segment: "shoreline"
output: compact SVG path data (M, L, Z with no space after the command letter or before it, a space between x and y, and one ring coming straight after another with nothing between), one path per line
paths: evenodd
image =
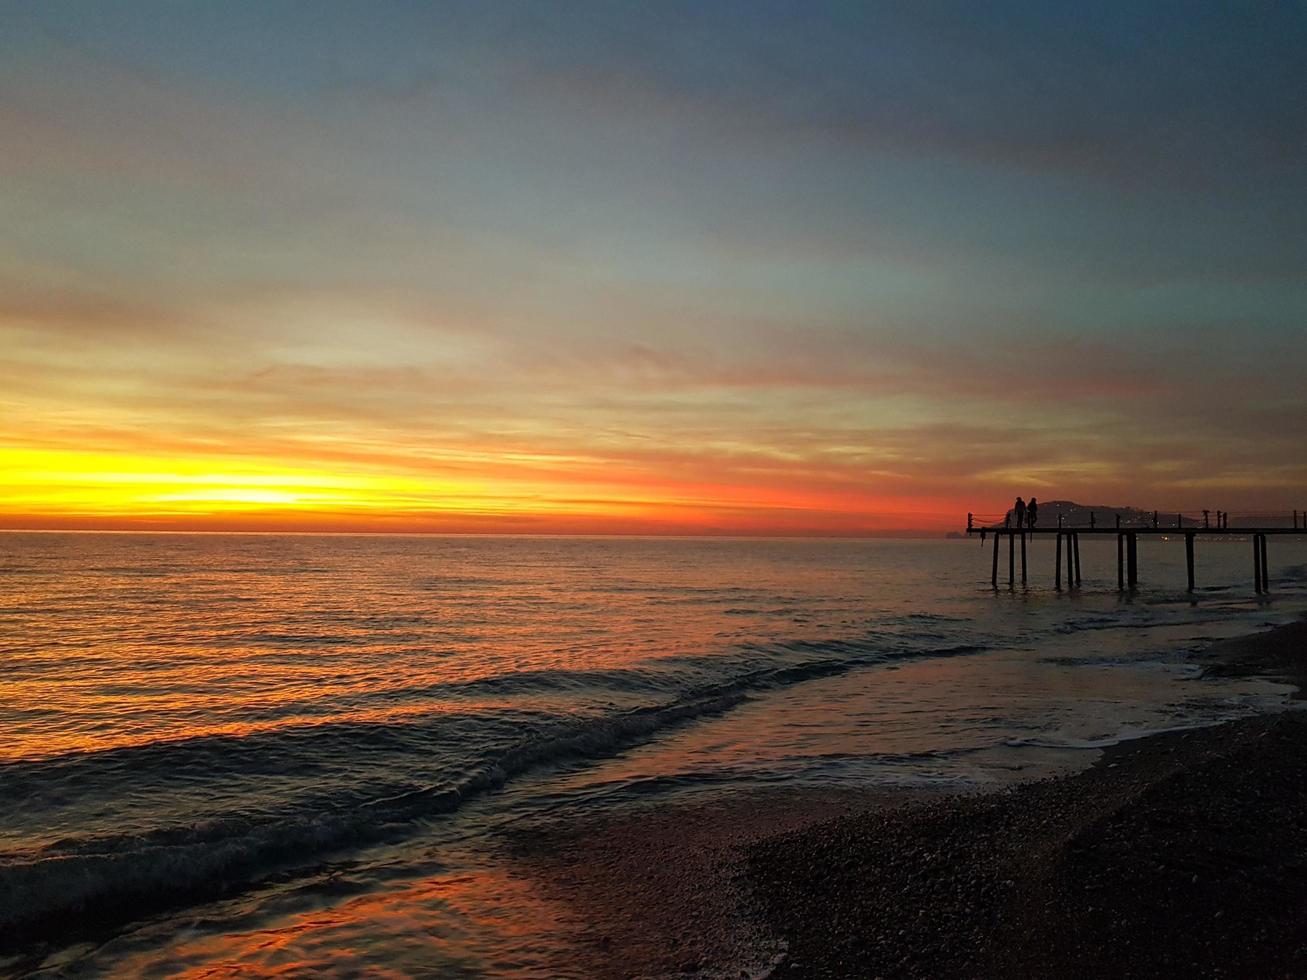
M1155 734L1110 747L1086 770L966 795L889 789L802 794L793 790L741 791L726 798L644 808L564 827L544 826L517 834L507 846L516 868L585 923L560 974L593 977L1156 976L1303 975L1307 963L1307 714L1288 710L1201 728ZM1307 690L1307 619L1212 645L1192 654L1206 675L1271 677Z

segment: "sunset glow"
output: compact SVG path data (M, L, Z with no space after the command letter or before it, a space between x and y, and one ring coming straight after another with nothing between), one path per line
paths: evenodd
M996 511L1016 493L1184 509L1287 507L1307 479L1298 434L1306 421L1296 366L1307 300L1302 271L1306 159L1275 108L1302 78L1291 31L1262 31L1255 80L1218 55L1241 40L1229 24L1185 18L1149 34L1158 54L1134 59L1135 84L1121 87L1098 55L1139 27L1047 13L1013 33L985 25L965 46L925 15L855 7L806 22L800 45L783 10L737 20L728 8L674 16L599 6L582 18L455 6L438 17L401 6L384 19L341 5L303 23L288 11L140 5L114 13L86 4L71 18L38 4L12 10L0 49L0 215L0 527L834 534L959 528L967 510ZM1186 106L1204 108L1178 135L1161 124ZM1170 58L1208 65L1202 74L1171 72ZM1081 92L1119 92L1117 105L1084 102ZM993 101L968 102L978 76ZM877 66L922 65L901 78Z

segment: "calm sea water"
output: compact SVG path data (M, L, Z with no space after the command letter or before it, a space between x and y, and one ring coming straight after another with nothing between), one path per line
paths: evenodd
M521 824L756 787L982 786L1090 762L1099 746L1160 729L1203 724L1283 705L1288 689L1263 681L1203 680L1182 654L1205 640L1287 620L1307 609L1307 546L1272 538L1273 598L1253 596L1248 542L1199 542L1199 594L1184 594L1181 544L1141 541L1141 593L1117 596L1113 543L1086 541L1083 592L1052 592L1052 542L1035 544L1030 590L990 592L987 553L972 541L785 541L220 535L0 534L0 962L13 975L43 969L62 975L555 975L569 931L565 910L551 907L495 857L498 838Z

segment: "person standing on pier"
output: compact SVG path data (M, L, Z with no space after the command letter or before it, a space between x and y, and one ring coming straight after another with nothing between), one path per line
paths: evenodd
M1027 522L1030 529L1034 529L1037 524L1038 505L1036 499L1033 495L1026 507Z
M1019 529L1024 528L1027 508L1022 498L1017 496L1014 507L1014 521L1015 527Z

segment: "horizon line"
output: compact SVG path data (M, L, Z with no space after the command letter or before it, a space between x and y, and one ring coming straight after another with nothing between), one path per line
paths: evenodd
M649 532L595 531L587 532L407 530L357 530L221 529L60 527L0 527L0 534L71 534L238 535L415 537L533 537L556 538L648 538L693 539L700 538L782 540L854 540L903 537L949 537L955 535L965 540L965 531L913 528L887 529L866 532L835 534L829 533Z

